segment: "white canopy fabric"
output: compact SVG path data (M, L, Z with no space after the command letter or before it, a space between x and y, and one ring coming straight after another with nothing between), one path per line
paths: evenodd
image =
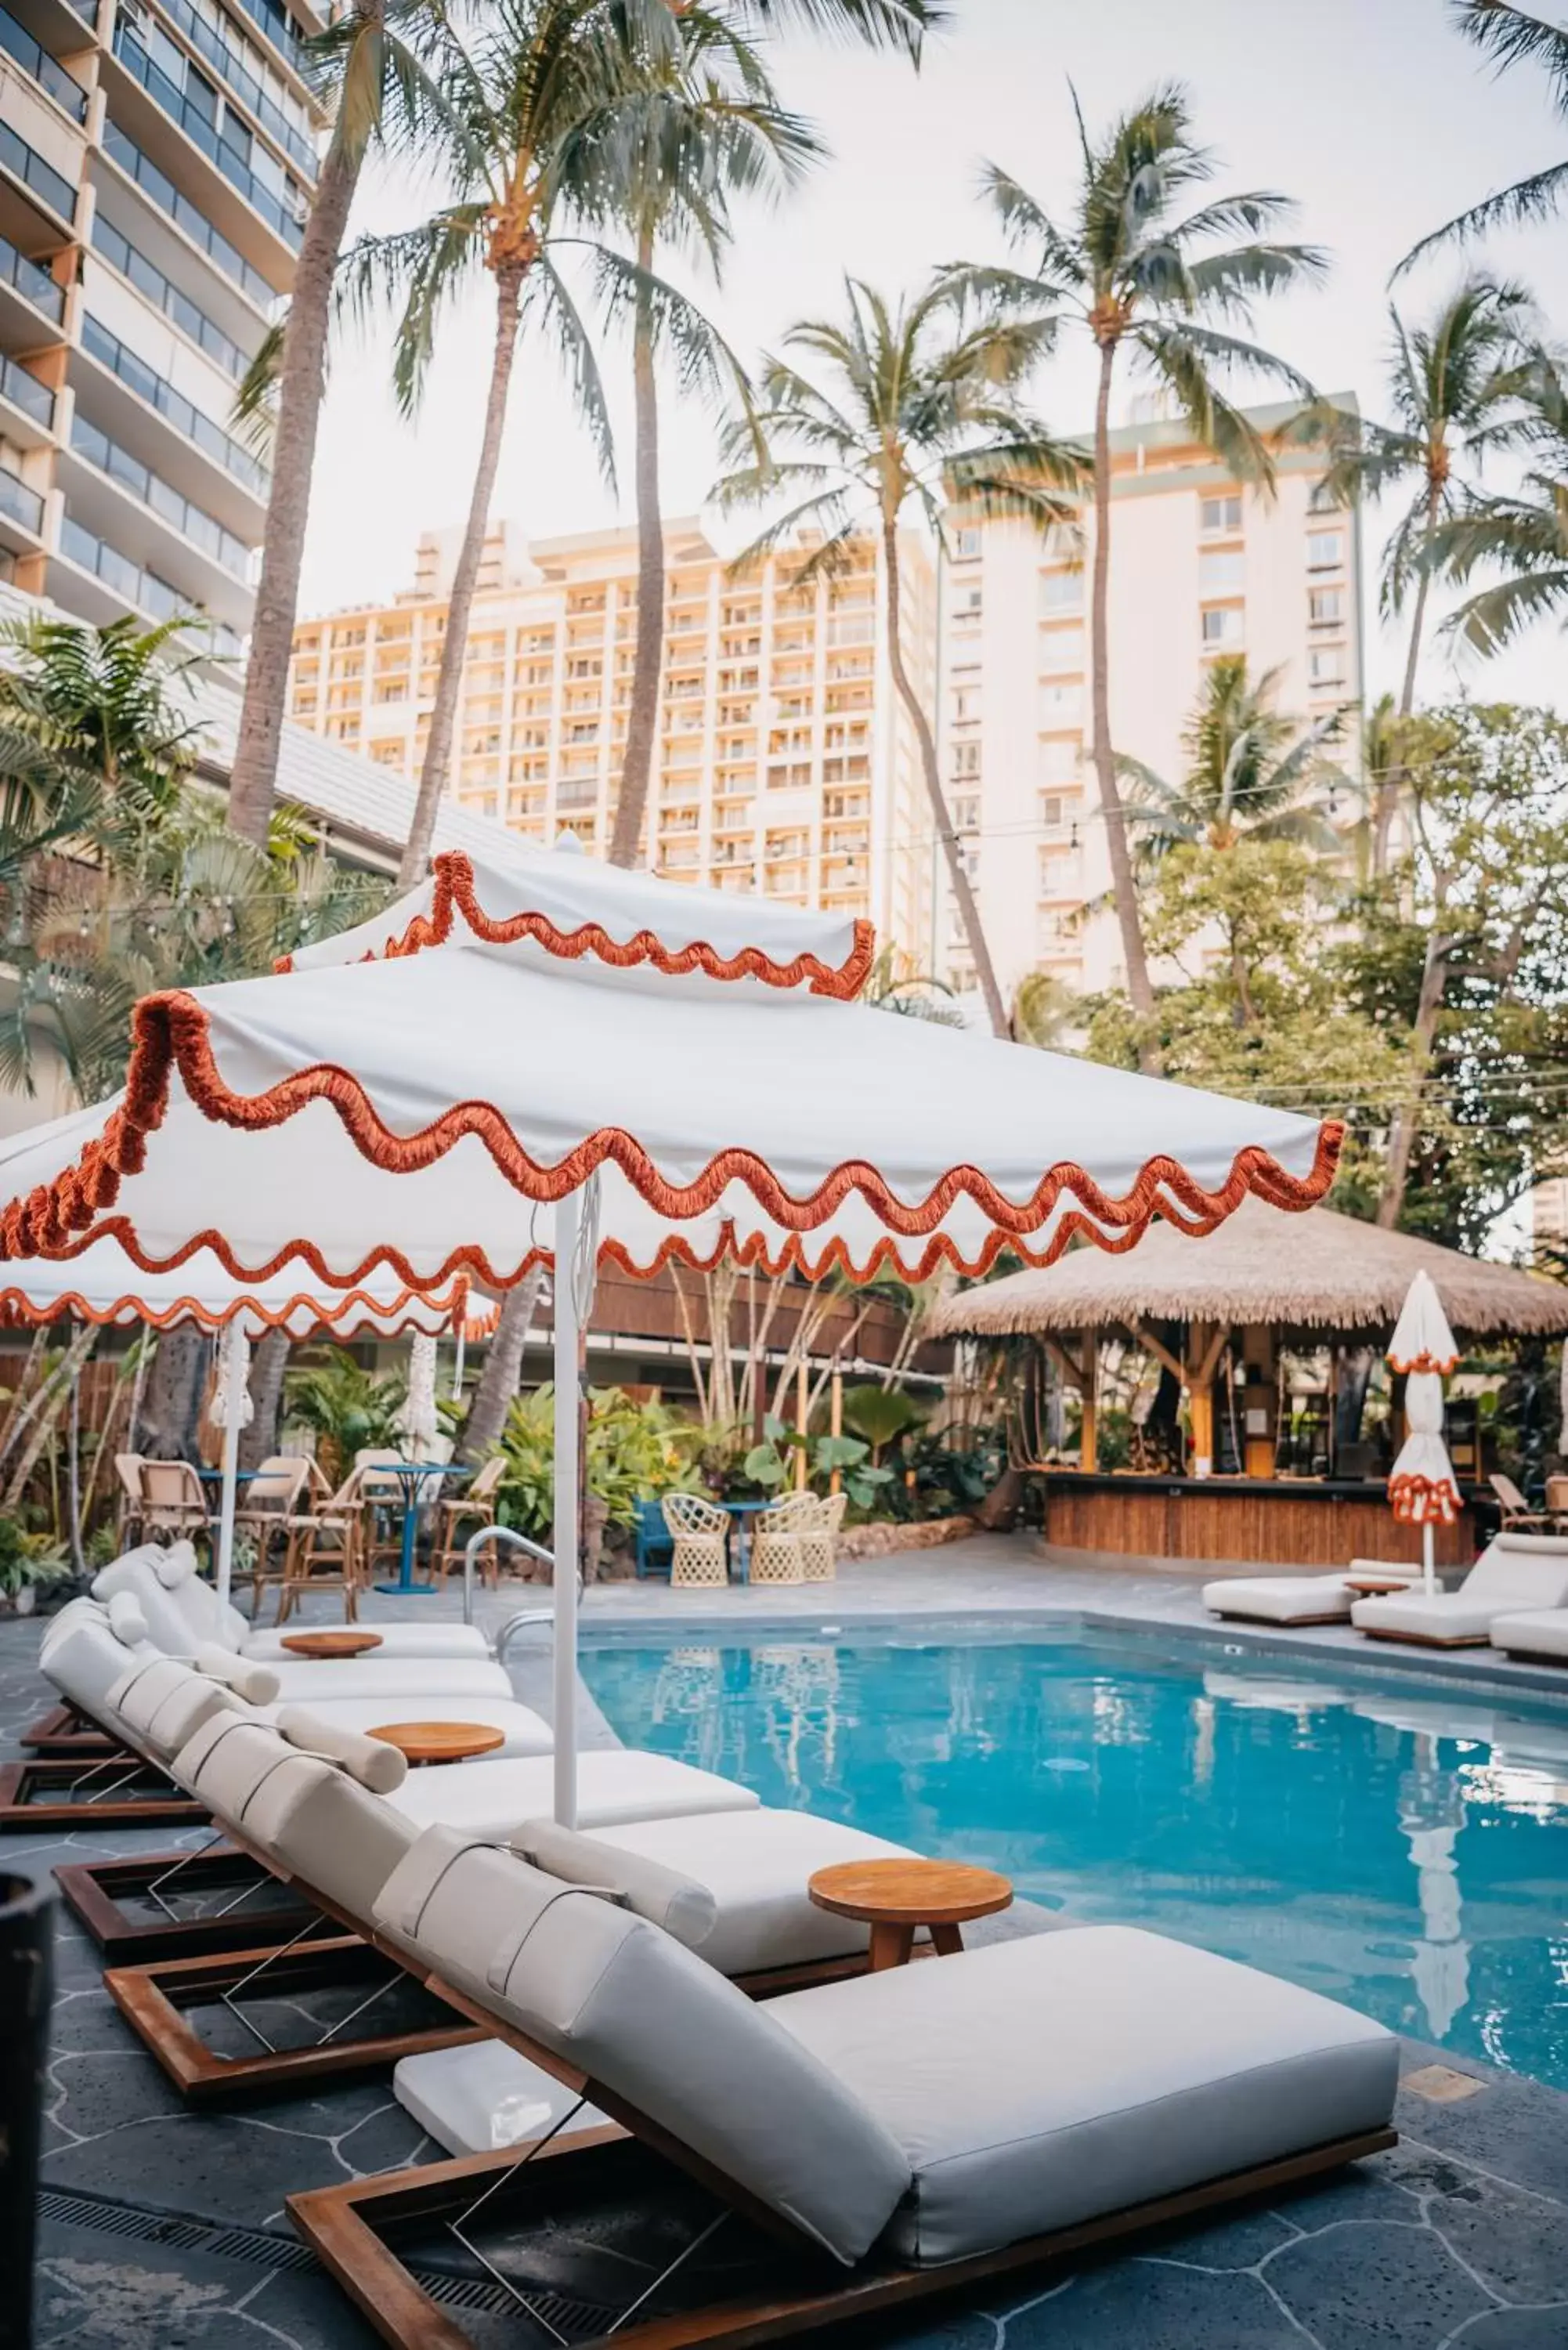
M1405 1399L1407 1434L1390 1472L1387 1492L1397 1520L1423 1527L1424 1583L1428 1594L1436 1587L1432 1527L1456 1522L1463 1502L1444 1440L1444 1375L1455 1367L1459 1356L1438 1293L1429 1275L1423 1271L1414 1276L1388 1347L1387 1358L1395 1371L1407 1373Z
M1435 1372L1444 1376L1453 1373L1459 1359L1459 1350L1437 1287L1428 1274L1423 1269L1413 1276L1387 1349L1386 1358L1394 1371L1404 1374Z
M426 1294L414 1292L385 1274L348 1291L304 1278L297 1265L250 1284L240 1283L208 1249L196 1251L173 1272L142 1272L115 1240L104 1237L68 1260L34 1259L5 1268L0 1276L0 1323L35 1325L67 1317L104 1326L142 1323L161 1330L189 1322L213 1331L236 1321L250 1339L280 1326L296 1340L322 1333L337 1337L398 1336L409 1332L483 1337L493 1325L495 1310L488 1300L474 1296L465 1276L458 1274Z
M1075 1234L1126 1248L1158 1213L1194 1235L1211 1231L1250 1191L1286 1209L1311 1205L1332 1180L1339 1130L1293 1115L893 1015L843 1000L860 962L839 922L726 893L693 891L556 854L480 884L464 858L442 858L436 879L373 926L399 950L386 960L332 963L317 949L292 973L148 997L138 1008L130 1079L119 1100L16 1139L0 1149L0 1243L6 1255L66 1253L109 1232L143 1266L165 1268L203 1245L241 1278L262 1278L295 1257L345 1285L384 1267L421 1289L463 1269L501 1286L553 1253L552 1206L600 1170L600 1247L639 1273L670 1256L708 1263L726 1248L770 1270L930 1273L942 1263L978 1273L1004 1247L1045 1263ZM533 903L567 886L604 920L542 931ZM438 890L451 910L443 925L429 910Z
M1212 1232L1251 1192L1287 1210L1311 1206L1332 1182L1341 1130L1314 1120L913 1020L856 1003L876 943L867 926L737 894L695 890L556 852L481 871L457 854L440 858L431 881L357 932L301 954L287 973L148 997L137 1008L129 1083L121 1097L0 1148L0 1255L67 1257L109 1234L143 1268L169 1269L207 1248L239 1279L263 1278L296 1261L345 1287L384 1269L421 1290L462 1270L496 1288L555 1255L556 1815L576 1824L579 1343L599 1262L647 1273L669 1258L710 1264L727 1251L768 1269L926 1276L943 1264L977 1274L1004 1248L1043 1263L1078 1236L1121 1250L1162 1215L1193 1236Z

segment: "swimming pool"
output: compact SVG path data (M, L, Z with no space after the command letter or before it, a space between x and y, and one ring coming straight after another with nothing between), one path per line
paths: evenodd
M1007 1872L1022 1895L1085 1920L1138 1923L1242 1960L1348 2002L1400 2031L1568 2089L1568 1716L1418 1682L1298 1669L1276 1661L1069 1629L922 1641L857 1629L854 1639L771 1638L742 1645L592 1645L582 1657L587 1684L621 1738L742 1779L770 1804L810 1808L930 1852L984 1862Z

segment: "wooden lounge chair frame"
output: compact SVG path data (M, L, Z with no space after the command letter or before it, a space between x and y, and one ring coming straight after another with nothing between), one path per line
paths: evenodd
M16 1742L37 1759L70 1760L78 1757L89 1762L128 1752L119 1739L69 1700L63 1700L19 1733Z
M99 1760L29 1760L0 1766L0 1834L33 1835L54 1829L76 1830L90 1823L115 1826L182 1827L199 1824L208 1816L206 1807L180 1791L156 1763L130 1750L118 1748ZM97 1779L101 1784L81 1801L66 1801L67 1794L89 1786ZM161 1785L135 1792L135 1782L161 1781Z
M57 1865L53 1872L65 1902L101 1951L106 1966L131 1965L162 1959L227 1954L242 1932L262 1929L291 1939L317 1912L301 1902L275 1907L260 1916L234 1915L249 1893L279 1880L221 1836L192 1851L170 1850L134 1858ZM191 1893L235 1890L223 1909L198 1916L181 1918L162 1897L179 1877ZM124 1906L127 1899L139 1898L163 1906L169 1914L153 1918L138 1916Z
M555 2133L520 2147L349 2182L286 2198L289 2218L316 2254L392 2350L473 2350L472 2339L423 2292L380 2230L417 2220L443 2222L459 2235L483 2201L491 2211L516 2210L531 2193L582 2182L649 2154L669 2161L716 2197L721 2213L611 2327L575 2350L598 2350L612 2340L622 2350L689 2350L689 2345L750 2345L839 2327L858 2317L1099 2246L1243 2199L1263 2196L1395 2146L1397 2133L1387 2127L1343 2138L1075 2225L934 2268L909 2268L875 2251L851 2270L836 2268L809 2239L613 2091L576 2069L431 1973L426 1987L620 2126L561 2145ZM732 2211L802 2257L798 2288L636 2321L636 2313ZM490 2273L527 2310L526 2296L492 2268Z

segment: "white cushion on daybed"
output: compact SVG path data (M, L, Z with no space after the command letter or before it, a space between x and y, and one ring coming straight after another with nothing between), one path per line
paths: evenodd
M145 1639L121 1639L111 1626L108 1610L89 1601L63 1610L40 1654L41 1669L55 1687L94 1719L103 1722L109 1711L109 1696L133 1665L156 1662L161 1652Z
M578 1817L583 1827L609 1826L624 1821L759 1807L756 1794L738 1783L662 1755L632 1750L608 1750L582 1752L577 1759ZM430 1767L412 1773L389 1800L421 1826L442 1824L504 1837L524 1821L548 1812L553 1804L554 1764L549 1757Z
M1358 1630L1391 1632L1440 1643L1486 1639L1492 1621L1501 1614L1557 1607L1568 1603L1568 1539L1504 1534L1499 1534L1472 1568L1458 1592L1428 1596L1422 1592L1359 1599L1352 1608L1352 1622Z
M1220 1579L1204 1585L1201 1596L1206 1608L1216 1614L1284 1624L1325 1617L1349 1617L1352 1596L1339 1575L1328 1575Z
M1331 2001L1207 1952L1132 1929L1100 1927L1007 1942L791 1994L768 2003L768 2012L873 2114L903 2149L915 2180L894 2217L888 2241L902 2257L934 2264L1062 2227L1387 2123L1397 2081L1397 2041L1386 2029Z
M155 1544L141 1545L99 1572L93 1584L94 1596L106 1599L115 1591L131 1592L144 1607L151 1638L167 1654L189 1657L202 1645L214 1644L254 1662L302 1665L307 1663L282 1646L290 1627L255 1631L238 1609L220 1602L214 1588L199 1575L194 1552L187 1542L162 1548ZM489 1655L483 1633L476 1627L435 1621L370 1625L380 1636L381 1647L353 1660L358 1669L369 1664L405 1669L416 1659L485 1664Z
M622 1824L574 1835L545 1821L526 1821L507 1838L513 1849L551 1875L623 1889L639 1913L662 1925L726 1974L732 1975L851 1955L867 1948L869 1927L818 1908L808 1898L807 1882L815 1870L844 1862L909 1856L909 1848L808 1813L761 1808ZM684 1888L686 1908L662 1908L646 1890L639 1872L652 1869L663 1889ZM685 1929L700 1907L709 1921L702 1934Z
M244 1709L240 1698L224 1684L196 1672L178 1660L158 1657L153 1661L136 1665L109 1693L109 1704L133 1742L163 1762L171 1760L202 1724L218 1713L244 1716Z
M384 1623L370 1617L355 1627L377 1633L381 1645L352 1660L358 1665L371 1667L405 1664L411 1659L482 1661L488 1659L489 1652L483 1634L477 1627L453 1622ZM311 1627L286 1624L283 1627L246 1632L243 1652L247 1659L265 1662L283 1663L302 1661L282 1644L289 1637Z
M1490 1627L1490 1643L1502 1651L1568 1659L1568 1607L1511 1613L1494 1619Z

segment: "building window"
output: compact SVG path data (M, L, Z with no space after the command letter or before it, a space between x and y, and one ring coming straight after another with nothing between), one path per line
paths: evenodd
M1205 550L1199 556L1199 577L1200 593L1210 595L1240 593L1244 585L1245 557L1240 549Z
M1337 587L1310 589L1309 594L1309 619L1314 628L1341 625L1345 618L1346 601L1345 589Z
M1083 691L1081 680L1043 682L1039 689L1039 723L1045 730L1078 725L1082 716Z
M983 590L979 585L959 588L955 591L952 618L956 625L978 621L981 619L983 610Z
M1323 570L1339 567L1344 562L1344 536L1339 531L1310 534L1307 543L1307 563L1309 570Z
M1044 830L1054 832L1067 829L1075 820L1075 800L1070 801L1065 795L1056 793L1042 793L1040 799L1041 824Z
M981 746L977 741L953 744L951 772L955 779L979 776Z
M1081 773L1082 745L1076 737L1058 737L1044 738L1039 745L1039 775L1042 782L1059 783L1077 780Z
M1084 664L1085 638L1082 627L1068 626L1044 629L1040 638L1040 662L1042 670L1048 674L1075 673L1082 671Z
M1309 511L1315 515L1338 512L1344 503L1326 480L1321 480L1313 486L1309 499Z
M978 797L971 795L953 797L952 814L954 827L959 832L978 830L980 804Z
M954 556L956 560L970 560L979 558L981 553L981 533L980 527L971 525L960 528L954 533Z
M1342 645L1310 648L1308 655L1308 684L1314 690L1341 687L1345 681L1345 650Z
M1200 531L1206 536L1231 535L1241 531L1242 519L1241 493L1237 492L1203 498L1200 503Z
M1241 646L1243 639L1243 612L1241 607L1228 606L1207 608L1201 612L1201 636L1204 648L1210 650Z
M1039 608L1044 615L1081 609L1083 602L1083 571L1070 569L1042 572L1039 581Z

